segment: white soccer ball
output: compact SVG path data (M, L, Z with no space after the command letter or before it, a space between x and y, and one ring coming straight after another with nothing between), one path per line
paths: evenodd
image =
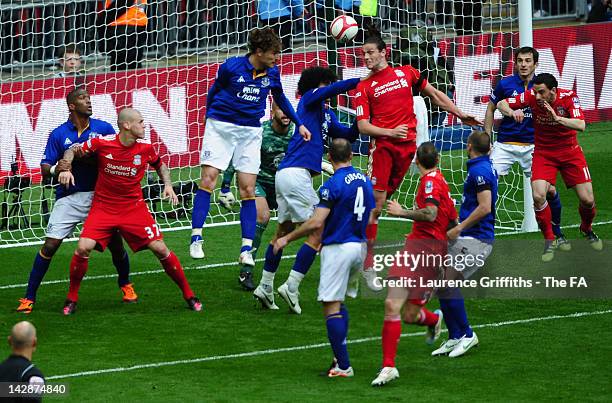
M330 28L331 34L334 39L339 42L347 42L353 40L357 34L359 29L357 23L354 18L346 15L342 15L335 18L332 22Z

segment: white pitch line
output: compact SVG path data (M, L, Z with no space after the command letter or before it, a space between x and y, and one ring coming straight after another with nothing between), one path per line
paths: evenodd
M229 266L234 266L238 264L234 262L227 262L223 263L218 263L196 266L187 266L183 267L184 271L193 270L199 270ZM163 273L165 270L158 269L157 270L153 270L130 272L130 276L135 276ZM111 274L107 275L86 276L83 280L94 280L116 278L118 274ZM69 283L70 279L61 279L57 280L42 281L41 285ZM0 290L5 289L10 289L26 287L27 283L17 284L1 285ZM280 258L283 259L291 259L296 257L296 255L285 255ZM257 262L262 262L266 259L261 258L254 260Z
M47 380L51 380L71 378L112 373L133 371L141 369L154 368L223 360L258 356L328 347L329 343L318 343L314 344L297 346L274 349L261 350L242 353L203 357L199 358L133 365L128 367L120 367L58 375L46 377ZM506 326L559 319L574 318L608 314L612 313L612 309L600 311L581 312L565 315L556 315L484 324L472 326L473 329L486 328L494 328ZM347 340L347 344L358 344L367 342L380 340L381 336L375 336L351 340ZM401 334L402 337L408 337L423 336L425 332Z
M514 231L511 231L507 232L497 233L494 235L499 236L512 235L530 233L539 232L539 230L531 232L526 232L518 230ZM596 226L612 224L612 220L607 220L609 221L597 222L593 223L592 226ZM573 224L569 225L562 226L560 227L564 229L571 228L576 228L580 227L581 224Z

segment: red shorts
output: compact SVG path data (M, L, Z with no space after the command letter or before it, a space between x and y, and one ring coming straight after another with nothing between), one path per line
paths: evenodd
M371 179L374 190L383 191L387 192L387 196L391 196L400 186L408 170L416 152L416 143L412 142L392 143L387 141L381 142L373 138L370 142L369 158L368 165L368 175Z
M401 264L393 266L389 271L388 278L401 279L407 286L403 289L394 290L393 288L389 288L389 294L392 298L395 292L398 296L405 295L405 290L408 289L408 299L410 303L422 306L426 304L433 292L433 288L425 285L427 281L439 279L442 274L441 268L443 264L447 246L447 241L431 240L419 240L407 239L401 260Z
M532 163L532 174L531 181L540 180L544 180L554 185L556 182L557 172L560 171L567 188L572 188L578 184L591 182L591 178L587 163L582 150L581 146L576 146L570 150L559 152L541 151L535 150Z
M130 207L126 208L122 210L121 214L111 213L101 205L93 205L85 222L80 236L83 238L89 238L95 240L102 251L106 248L113 234L118 231L134 252L146 249L149 244L156 240L163 239L160 229L149 211L148 207L145 202L139 202Z

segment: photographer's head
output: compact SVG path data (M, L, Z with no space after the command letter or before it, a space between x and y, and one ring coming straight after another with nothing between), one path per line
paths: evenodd
M352 155L353 157L351 143L347 139L341 138L336 138L332 140L330 147L329 145L328 157L333 166L334 170L351 165Z
M467 143L467 148L468 156L470 159L479 157L484 155L488 155L490 151L491 143L491 139L490 135L483 131L477 130L473 130L468 138Z
M439 162L439 155L437 150L435 146L432 142L424 142L418 147L416 157L416 164L421 174L422 175L436 168Z
M66 97L66 100L70 114L76 116L80 118L89 118L92 114L92 106L90 96L87 90L83 87L76 87L71 91L70 91Z

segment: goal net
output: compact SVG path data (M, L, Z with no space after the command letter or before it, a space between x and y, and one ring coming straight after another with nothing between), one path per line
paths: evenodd
M350 1L321 0L290 3L288 15L282 10L259 10L258 5L268 3L250 0L220 1L171 0L162 2L129 0L132 25L112 25L127 9L109 13L116 1L55 0L24 2L15 0L0 2L2 26L0 40L2 71L0 114L0 159L1 199L0 246L21 245L41 241L55 200L52 184L41 181L40 165L49 133L68 119L65 95L77 85L84 85L91 95L94 117L116 125L117 111L126 106L137 108L144 114L147 138L152 141L170 169L181 203L176 209L160 199L161 187L155 174L149 174L143 184L143 193L162 228L177 229L190 227L192 195L199 180L199 152L204 134L206 94L213 82L218 65L229 57L246 53L246 39L250 29L270 24L279 29L284 45L280 66L285 93L295 106L297 81L302 70L308 66L327 65L335 69L341 78L360 77L367 74L360 51L361 34L350 44L336 44L327 34L330 20L343 13L354 16L360 25L373 21L380 27L390 50L390 61L394 64L411 64L427 75L430 83L450 96L465 111L484 119L490 89L501 77L512 73L512 51L518 47L518 34L509 33L517 28L515 1L499 0L485 3L437 0L378 0L374 16L367 16ZM470 130L426 101L427 107L427 133L441 151L441 165L456 200L460 201L466 161L465 142ZM499 228L520 229L523 217L523 175L516 165L502 181L497 212ZM220 207L216 188L207 224L220 225L238 220L237 211L227 211ZM411 206L419 176L408 173L396 196L404 205ZM339 115L347 122L352 121L353 97L341 96L336 102ZM357 166L366 171L368 139L363 136L355 146ZM81 61L78 76L66 71L79 55L62 53L70 43L76 45ZM145 13L146 25L142 25L138 10ZM316 178L316 186L325 178Z

